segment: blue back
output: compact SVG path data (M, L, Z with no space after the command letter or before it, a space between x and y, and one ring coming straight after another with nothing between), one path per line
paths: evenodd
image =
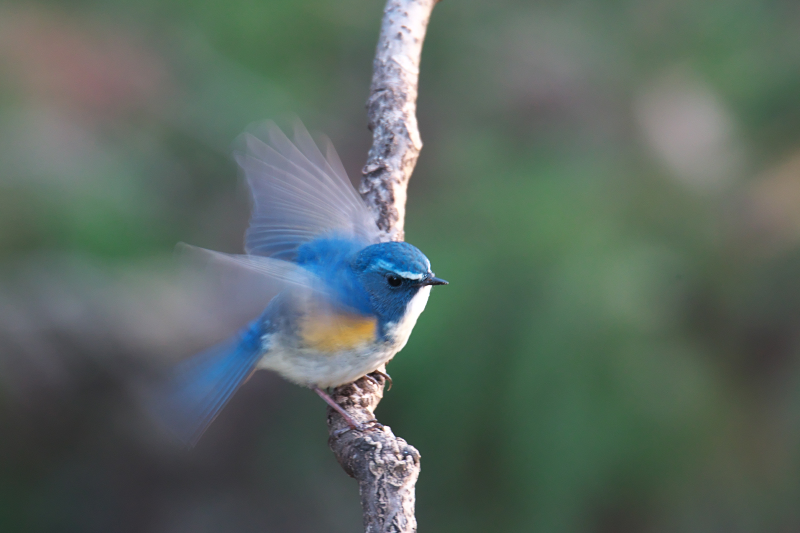
M352 263L358 252L365 247L364 243L351 239L335 237L317 239L304 244L297 249L296 263L320 278L324 284L325 292L333 297L333 303L365 315L373 315L373 310L368 297L352 267Z

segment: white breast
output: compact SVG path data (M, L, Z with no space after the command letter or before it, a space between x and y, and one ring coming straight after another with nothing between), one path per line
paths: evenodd
M392 338L396 347L396 352L404 347L420 315L425 308L431 291L431 286L424 286L418 290L417 294L410 300L403 316L397 323L387 325L387 332L390 338Z

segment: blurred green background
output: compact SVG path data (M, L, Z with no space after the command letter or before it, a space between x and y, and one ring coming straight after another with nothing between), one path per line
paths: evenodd
M423 470L416 490L420 532L787 532L800 530L800 14L800 3L784 0L495 1L445 0L434 11L422 59L418 120L425 145L410 185L406 234L452 285L435 290L408 346L388 367L395 383L378 410L379 419L421 450ZM364 111L383 2L356 0L84 0L43 2L7 1L0 5L0 532L350 532L362 529L357 489L326 448L325 407L314 394L260 372L240 390L194 451L187 453L157 434L131 398L131 381L156 365L202 348L222 331L203 297L186 290L172 264L177 241L237 253L249 214L248 197L229 155L230 143L251 122L297 114L311 130L330 135L352 178L358 179L370 142Z

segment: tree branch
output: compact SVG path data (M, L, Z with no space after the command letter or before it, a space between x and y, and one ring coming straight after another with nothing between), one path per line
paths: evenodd
M416 102L421 51L428 22L436 0L387 0L373 67L373 77L367 106L370 129L373 133L373 141L363 173L359 191L370 208L374 211L385 240L403 240L407 185L422 146L416 119ZM393 434L389 427L365 431L346 431L347 425L338 413L328 408L329 445L344 470L358 481L366 533L396 532L401 533L416 532L415 505L415 484L420 472L420 454L415 448ZM382 376L374 375L334 389L332 396L357 422L366 423L374 419L373 412L382 398L385 381Z
M363 170L360 192L370 207L376 212L379 228L386 233L387 240L403 240L403 232L407 185L422 146L416 119L416 104L421 50L428 22L435 0L389 0L384 11L382 26L373 66L373 76L367 106L370 129L373 133L373 143Z

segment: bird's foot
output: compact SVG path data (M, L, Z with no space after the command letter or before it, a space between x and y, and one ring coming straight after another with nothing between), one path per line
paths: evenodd
M364 376L368 378L373 381L376 385L380 386L381 384L379 380L375 378L372 374L378 375L384 378L385 383L387 384L386 391L391 390L393 383L391 376L384 372L380 370L374 370L374 371Z

